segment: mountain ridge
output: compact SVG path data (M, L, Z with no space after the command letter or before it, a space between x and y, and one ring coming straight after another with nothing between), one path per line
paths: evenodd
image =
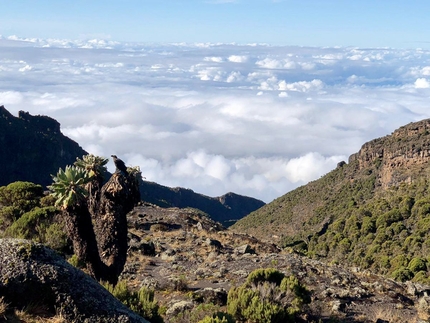
M402 183L410 183L424 176L430 176L430 170L427 165L430 161L430 118L403 126L396 130L392 134L377 138L363 144L359 151L350 156L347 163L339 162L336 168L320 178L298 188L279 197L264 207L250 214L251 218L256 216L255 212L273 214L282 213L271 210L275 204L279 211L285 207L279 202L294 200L293 196L306 193L311 200L306 203L297 203L291 211L295 213L304 212L303 218L309 219L313 211L325 204L318 196L322 180L332 182L330 197L338 193L340 183L339 178L350 181L352 187L355 181L363 180L375 191L384 190ZM246 219L241 220L236 227L242 227ZM360 183L360 185L366 185L366 183ZM304 208L303 204L309 204Z
M357 153L351 155L348 163L341 162L335 169L318 179L296 189L280 197L248 215L232 226L233 231L247 233L264 240L274 242L280 246L290 248L309 257L364 269L368 268L379 274L383 274L402 281L412 280L430 284L430 259L428 255L430 248L430 118L400 127L391 134L365 143Z
M0 106L0 187L15 181L27 181L47 186L52 183L51 174L56 174L58 169L74 163L77 157L81 158L88 153L76 142L61 133L60 123L54 119L47 116L33 116L26 112L20 110L17 117L13 116L4 106ZM266 204L257 199L232 193L228 193L219 197L210 197L185 188L171 188L152 182L144 181L141 185L141 198L156 205L167 207L196 208L206 213L215 220L227 224L240 218Z

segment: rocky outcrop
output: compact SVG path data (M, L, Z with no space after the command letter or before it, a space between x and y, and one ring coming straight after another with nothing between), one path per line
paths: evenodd
M75 142L61 133L60 128L60 124L55 120L46 116L33 116L26 112L20 111L18 117L15 117L6 110L4 106L0 106L0 186L6 185L15 181L27 181L36 183L45 186L52 183L51 174L56 174L59 168L63 168L67 165L73 163L77 157L81 157L87 153Z
M22 308L32 304L42 306L54 315L61 314L68 322L103 323L115 322L148 323L144 319L137 315L126 307L94 280L84 273L71 265L53 251L46 247L26 240L8 239L0 239L0 295L4 297L6 302L17 308Z
M389 188L398 187L402 184L415 183L429 179L430 151L430 118L414 123L408 124L396 130L391 134L365 143L358 152L350 156L348 163L340 162L335 169L318 179L287 193L259 209L251 213L231 227L239 232L246 232L262 239L270 240L285 246L306 245L312 236L316 237L324 234L328 224L332 223L338 217L347 217L354 208L361 207L370 202L380 194L387 192Z
M377 184L384 188L397 185L403 182L412 182L422 174L430 160L430 118L419 122L408 124L396 130L390 135L376 139L364 144L358 153L351 155L349 159L349 163L358 163L358 170L367 168L376 167L378 171Z

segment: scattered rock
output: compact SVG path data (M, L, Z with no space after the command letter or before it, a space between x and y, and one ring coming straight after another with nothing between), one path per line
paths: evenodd
M234 252L237 254L253 254L256 252L247 244L240 246L236 248L235 248Z
M334 300L332 303L332 309L333 313L343 312L345 308L345 303L344 303L339 300Z
M222 245L220 241L213 239L207 238L205 242L206 244L207 245L214 249L218 251L222 249Z
M145 243L141 243L139 250L140 250L142 255L155 256L156 252L155 251L155 247L154 243L150 241L151 242Z
M194 306L193 302L189 301L180 301L175 303L168 308L166 312L166 315L171 316L175 316L178 314L183 312L188 309L192 309Z
M209 303L216 304L221 306L225 306L227 302L227 293L225 289L221 288L212 288L208 287L200 290L198 290L193 294L193 298L201 303Z
M376 322L377 323L391 323L389 321L381 319L377 319Z

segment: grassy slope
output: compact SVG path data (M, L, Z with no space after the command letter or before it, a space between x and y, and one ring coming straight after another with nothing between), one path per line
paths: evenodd
M422 124L414 124L403 127L391 135L373 141L364 145L357 158L352 158L350 163L336 169L319 179L297 189L279 198L236 223L232 228L274 242L312 257L363 268L370 268L378 273L387 274L399 280L414 279L421 282L429 282L430 221L429 170L428 156L430 139L427 120ZM381 180L389 171L392 175L388 186ZM398 167L398 163L404 161L404 165Z

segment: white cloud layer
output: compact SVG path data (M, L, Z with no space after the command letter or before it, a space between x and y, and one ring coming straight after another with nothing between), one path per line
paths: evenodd
M9 37L0 39L0 104L15 114L20 110L52 116L61 123L63 132L91 153L104 156L119 155L128 165L139 165L146 179L165 185L186 187L210 196L219 196L230 191L262 199L267 202L334 169L339 161L345 160L367 141L390 133L401 125L429 117L430 76L430 51L411 50L340 48L273 47L265 45L199 44L152 45L95 40L85 41L26 39Z

